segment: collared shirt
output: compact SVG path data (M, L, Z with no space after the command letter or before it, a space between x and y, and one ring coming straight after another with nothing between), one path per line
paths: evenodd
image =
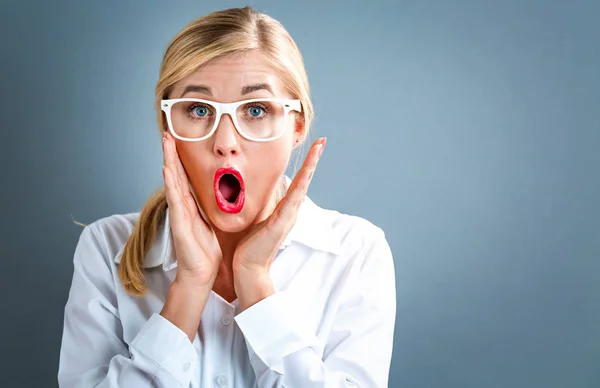
M139 218L139 213L114 215L96 221L83 229L74 253L74 274L66 306L58 375L59 387L167 387L222 388L275 387L298 388L327 387L387 387L391 359L396 309L394 264L389 246L382 230L364 219L321 208L307 197L300 208L296 223L281 246L269 272L276 292L242 312L237 300L229 303L214 292L209 295L195 339L191 342L184 332L160 315L177 268L167 210L166 217L143 263L148 292L143 298L126 294L118 276L118 267L124 246Z

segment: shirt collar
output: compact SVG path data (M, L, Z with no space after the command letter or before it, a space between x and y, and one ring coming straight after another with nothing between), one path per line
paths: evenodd
M279 249L284 249L294 243L298 243L312 249L330 253L337 255L340 249L340 239L333 234L332 226L333 220L328 221L335 214L316 205L309 197L307 195L300 207L296 222L281 245ZM167 208L164 222L159 227L155 240L144 259L143 268L150 268L162 265L164 271L171 270L177 266L172 236L169 224L169 209ZM114 258L115 263L120 263L123 247ZM286 191L291 183L290 177L284 176Z

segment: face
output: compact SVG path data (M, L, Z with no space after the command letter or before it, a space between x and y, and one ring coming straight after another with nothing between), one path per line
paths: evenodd
M176 139L176 144L179 155L201 207L213 227L222 232L240 232L268 217L275 206L277 188L288 164L292 150L302 136L304 128L300 113L292 111L287 118L283 135L275 140L264 142L251 141L241 136L235 127L231 117L226 114L222 115L215 133L203 141L191 142ZM250 51L242 55L231 55L216 59L208 63L192 74L175 84L168 98L196 98L223 103L227 103L256 98L294 98L286 92L283 84L275 70L271 68L262 54L257 51ZM223 206L219 206L218 201L232 189L229 185L233 185L234 195L244 195L243 206L233 212L224 210ZM219 181L219 173L231 168L235 169L243 182L243 192L237 194L236 182L228 182L233 176L227 175ZM256 110L250 107L251 114L256 114Z

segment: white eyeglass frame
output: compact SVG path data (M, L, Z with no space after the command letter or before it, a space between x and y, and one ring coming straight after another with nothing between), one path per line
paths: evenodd
M170 133L176 138L185 141L194 142L206 140L215 133L221 118L223 114L229 114L234 124L235 129L241 136L250 141L263 142L271 141L281 137L284 133L285 125L287 122L288 113L293 110L301 113L301 101L297 99L263 98L258 98L238 101L230 103L221 103L209 100L190 98L179 98L177 99L165 99L161 100L161 110L165 112ZM267 138L255 138L247 135L241 130L237 120L236 112L239 106L250 103L260 101L281 103L284 109L284 124L277 135ZM182 101L194 102L198 102L210 105L214 107L216 111L216 117L213 126L207 135L199 138L189 138L178 135L173 128L171 114L171 109L174 104Z

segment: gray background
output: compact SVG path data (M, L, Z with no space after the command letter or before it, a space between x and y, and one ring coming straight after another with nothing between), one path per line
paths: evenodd
M330 140L308 194L321 205L364 217L385 229L396 261L398 311L390 387L570 387L600 387L600 172L600 4L596 1L456 1L377 2L255 1L251 4L279 19L288 28L304 53L317 112L313 138L326 134ZM213 10L247 4L240 1L128 1L3 1L0 7L1 125L2 209L0 241L2 298L2 386L55 387L64 306L72 274L72 255L81 229L72 223L71 216L85 224L110 214L139 210L151 192L161 184L161 152L153 105L153 92L164 47L179 29L195 18Z

